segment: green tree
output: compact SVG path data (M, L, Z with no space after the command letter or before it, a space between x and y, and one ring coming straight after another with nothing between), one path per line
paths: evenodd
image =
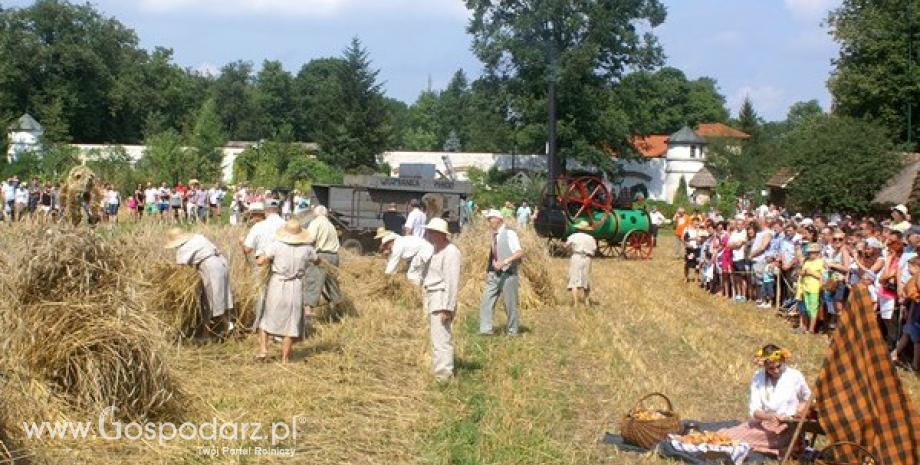
M61 133L54 136L59 140L74 139L86 142L101 142L133 136L131 126L123 119L129 115L120 84L121 76L127 74L143 55L134 32L114 19L104 17L90 5L75 5L63 0L40 0L28 7L0 10L0 96L0 112L6 110L18 114L29 110L42 122L55 120Z
M177 184L180 180L188 178L189 171L187 150L183 146L183 139L178 131L170 128L162 132L148 137L145 141L146 149L144 154L137 164L138 171L146 178L156 183L166 182L171 185Z
M340 93L338 78L340 68L345 65L341 58L323 58L312 60L301 67L294 81L295 96L296 134L299 140L315 142L320 140L324 132L328 132L333 125L331 115L340 111L340 102L337 97Z
M421 93L409 109L409 130L405 132L402 144L407 150L431 151L436 150L439 141L438 136L440 129L439 120L440 106L439 95L432 91L426 90Z
M670 67L666 67L654 72L640 71L628 74L615 86L613 95L614 105L623 109L635 124L641 134L670 134L677 131L685 125L694 127L701 123L727 122L729 116L724 97L719 92L714 79L704 77L692 81L687 79L683 71Z
M816 209L831 211L865 212L869 210L871 200L881 187L900 170L903 164L903 154L891 141L890 134L882 127L876 124L848 117L828 116L813 117L801 124L788 134L783 143L783 149L788 155L788 162L799 173L789 186L789 200L798 208L807 210Z
M468 30L473 35L473 51L484 64L487 75L498 79L512 98L513 118L519 121L517 139L523 135L527 150L541 151L547 138L546 121L549 87L556 87L558 94L558 143L560 158L574 158L596 166L610 167L611 163L605 149L615 150L624 155L632 152L627 141L632 131L625 116L612 105L608 84L622 77L627 69L649 69L662 63L662 51L654 35L641 29L660 25L665 20L665 7L657 0L571 2L567 0L550 0L529 3L482 0L464 0L472 15Z
M372 68L368 53L359 40L355 37L348 48L344 51L341 64L336 70L337 87L331 90L339 92L334 96L338 103L335 107L324 109L328 114L328 119L318 132L317 139L321 148L320 157L323 162L348 170L363 167L376 167L376 157L392 144L392 125L380 84L377 79L379 71Z
M261 129L262 114L255 97L252 72L252 63L239 61L225 65L221 70L220 75L215 81L213 87L213 94L217 110L229 138L233 140L260 140L263 136Z
M685 205L689 203L688 186L685 178L681 177L676 191L674 197L673 203L676 205Z
M438 142L442 145L446 144L452 134L457 140L462 146L469 138L470 102L471 97L468 80L462 69L455 73L445 89L438 95L437 106Z
M878 1L845 0L829 16L828 23L834 38L841 46L828 87L834 97L834 113L875 121L891 132L896 142L916 141L920 131L917 122L917 96L920 92L920 67L917 58L920 40L920 2L884 0ZM913 117L912 134L908 138L908 116L911 112ZM909 54L913 51L912 63Z
M265 61L256 77L255 86L257 104L259 108L259 115L264 119L258 123L262 134L271 134L281 130L283 125L292 125L296 122L295 111L295 102L293 97L294 85L294 77L284 69L279 61Z
M222 180L221 168L223 160L223 153L222 149L226 143L226 139L214 98L209 98L203 104L197 113L190 133L187 138L191 150L187 151L188 156L186 173L191 177L207 180Z
M123 146L111 146L101 150L95 150L86 155L88 159L86 165L93 170L100 181L110 183L124 195L133 191L134 187L141 182L141 178L134 168L132 160Z
M763 122L763 119L757 114L752 101L749 96L746 96L743 101L739 111L737 123L739 130L749 135L755 136Z
M811 118L820 116L824 114L824 112L817 100L812 100L805 102L795 102L790 108L787 114L786 122L790 127L794 127Z

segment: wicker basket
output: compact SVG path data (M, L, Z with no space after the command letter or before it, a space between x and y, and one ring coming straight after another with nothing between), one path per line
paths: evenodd
M858 444L851 442L837 442L826 447L819 452L814 463L817 465L875 465L879 463L869 450Z
M620 425L621 435L627 443L648 449L664 439L670 434L679 434L681 430L680 417L674 412L670 399L664 395L656 392L642 397L630 411L621 418ZM659 397L667 403L667 410L655 410L665 418L649 420L643 420L632 417L634 413L638 410L642 403L652 397Z

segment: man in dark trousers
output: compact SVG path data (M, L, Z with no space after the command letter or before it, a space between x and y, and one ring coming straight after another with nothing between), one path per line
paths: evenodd
M406 217L397 211L397 207L395 202L389 204L387 210L381 216L385 229L402 236L403 228L406 222Z

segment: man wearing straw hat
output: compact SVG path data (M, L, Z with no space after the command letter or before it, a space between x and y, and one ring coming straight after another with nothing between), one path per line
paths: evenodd
M282 337L281 350L281 363L288 363L294 339L302 337L304 329L304 319L312 316L312 310L305 300L304 285L308 269L318 262L318 257L313 247L307 244L309 237L295 218L286 222L275 234L273 242L267 246L257 261L258 266L270 265L270 276L265 295L264 311L257 325L259 329L259 352L256 357L257 361L263 362L267 360L267 343L269 334Z
M487 267L487 277L482 297L480 309L480 335L492 335L492 321L494 309L497 299L501 295L503 299L508 318L507 334L512 337L517 336L519 331L518 304L518 267L524 253L522 249L516 232L507 228L500 210L491 209L484 213L491 229L491 247Z
M433 252L424 269L422 277L425 309L429 316L432 357L432 372L438 382L447 381L453 375L454 355L451 327L457 307L457 297L460 287L460 278L463 261L461 251L451 242L446 221L440 218L434 218L424 227L426 239L432 244Z
M390 255L384 273L390 275L395 274L400 263L406 263L408 267L406 276L412 284L420 285L423 266L433 253L433 247L427 240L413 236L400 236L393 232L381 228L374 239L381 240L381 253Z
M597 245L595 238L587 233L592 230L590 224L582 219L576 226L577 232L570 235L566 241L566 248L571 250L571 255L567 288L572 292L573 306L578 307L580 300L580 296L583 291L585 307L591 305L589 297L590 291L590 270L591 258L596 253Z
M233 309L233 299L230 287L229 274L229 267L226 259L220 253L215 245L202 235L184 232L179 228L173 228L167 234L166 249L176 249L176 264L191 266L196 269L202 280L207 304L207 308L202 308L202 321L208 322L208 330L213 333L212 327L217 323L219 334L224 335L233 328L228 325L227 316L228 312Z

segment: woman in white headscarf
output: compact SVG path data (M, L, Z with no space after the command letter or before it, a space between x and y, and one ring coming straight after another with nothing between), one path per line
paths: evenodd
M267 360L267 342L269 334L282 337L281 354L281 363L288 363L294 339L303 336L305 316L311 314L311 309L304 297L304 284L307 268L319 262L315 248L307 244L309 236L297 220L291 219L275 234L275 239L256 260L259 266L271 265L271 274L266 291L263 314L256 325L259 329L259 352L256 358L259 362Z

